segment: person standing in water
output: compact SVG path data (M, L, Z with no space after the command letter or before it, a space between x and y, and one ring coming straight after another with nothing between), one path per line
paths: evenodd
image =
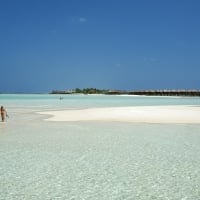
M1 110L0 108L2 122L6 121L5 120L5 118L7 115L6 109L2 106L1 105Z

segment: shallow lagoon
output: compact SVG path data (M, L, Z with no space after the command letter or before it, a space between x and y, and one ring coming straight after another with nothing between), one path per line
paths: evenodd
M55 96L50 98L47 94L43 100L37 97L27 99L20 97L22 99L12 98L1 98L1 103L7 107L10 117L7 123L0 123L0 199L42 199L89 199L93 200L98 199L143 199L178 200L183 199L196 200L200 199L200 161L199 157L200 153L200 125L175 124L173 125L132 123L82 122L51 122L43 121L43 116L34 113L37 111L55 109L68 109L84 107L113 106L130 105L138 105L143 104L141 98L135 97L90 97L70 96L61 101ZM191 99L167 98L148 98L142 97L147 105L152 101L154 106L162 102L179 103L191 102L191 104L200 105L198 98Z

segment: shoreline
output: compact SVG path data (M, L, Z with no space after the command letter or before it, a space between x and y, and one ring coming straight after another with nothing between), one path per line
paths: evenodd
M69 110L55 111L38 112L36 113L49 116L44 121L65 122L71 122L90 121L94 121L117 122L121 122L144 123L171 123L194 124L200 124L200 106L183 105L179 106L142 106L120 107L111 107L95 108L79 109Z
M200 90L192 89L160 89L142 90L128 90L110 89L106 89L88 88L79 89L81 88L75 88L77 89L59 90L54 90L49 93L52 94L61 94L59 95L66 94L81 94L79 93L86 94L96 94L115 95L136 95L155 96L198 96L199 98L200 94Z

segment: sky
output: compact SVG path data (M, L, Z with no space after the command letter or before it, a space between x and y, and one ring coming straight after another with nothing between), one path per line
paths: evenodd
M55 90L64 90L78 88L87 88L133 90L166 89L200 89L200 0L194 0L0 0L0 93L45 93Z

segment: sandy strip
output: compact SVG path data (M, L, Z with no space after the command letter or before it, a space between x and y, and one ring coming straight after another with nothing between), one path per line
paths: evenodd
M107 121L130 122L153 123L187 123L200 124L200 107L194 106L138 106L136 107L119 107L97 108L93 108L78 110L68 110L58 111L38 112L41 114L49 115L50 117L44 120L51 121L66 121L70 122L75 121Z

